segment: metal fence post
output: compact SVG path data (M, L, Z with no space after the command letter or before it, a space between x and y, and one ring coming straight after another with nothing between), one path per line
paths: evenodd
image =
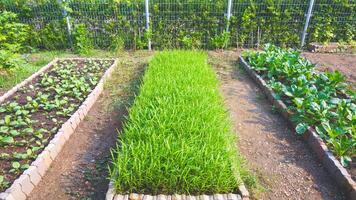
M63 17L67 18L66 19L66 23L67 27L68 38L70 43L71 48L73 46L72 44L72 40L71 33L72 27L70 22L70 18L68 14L66 9L65 8L63 4L64 2L65 4L66 0L58 0L58 2L62 7L62 13Z
M227 32L229 32L229 28L231 15L232 5L232 0L228 0L227 15L226 13L227 19L226 33Z
M150 20L149 16L150 18L149 13L149 0L145 0L145 9L146 25L146 31L150 31ZM148 41L148 49L151 50L151 39L149 36Z
M308 11L306 17L306 19L302 35L301 42L301 49L304 46L307 33L308 28L310 21L310 17L311 19L312 12L314 5L314 0L310 0L309 2L309 6Z

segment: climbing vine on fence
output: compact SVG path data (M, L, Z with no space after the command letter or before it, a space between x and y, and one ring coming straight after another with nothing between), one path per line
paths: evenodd
M70 32L68 32L67 19L73 28L77 24L84 24L90 34L89 38L96 48L103 48L118 49L123 48L138 49L147 48L148 39L152 41L153 47L157 49L178 48L206 48L239 47L243 46L254 47L267 43L272 43L282 46L299 47L300 39L305 22L305 17L309 4L309 0L233 0L230 23L226 18L227 4L228 0L150 0L149 8L150 14L150 30L146 30L145 9L144 0L67 0L63 2L56 0L0 0L0 10L5 10L17 13L20 21L29 25L35 34L31 45L39 48L50 49L68 48L70 44ZM326 43L331 42L353 43L356 39L356 2L352 0L317 0L314 6L307 37L307 43L314 42ZM225 28L229 22L229 31Z

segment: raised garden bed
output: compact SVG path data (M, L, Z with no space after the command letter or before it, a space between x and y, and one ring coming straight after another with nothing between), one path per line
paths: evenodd
M128 120L124 127L123 131L119 136L118 146L113 153L113 162L110 172L111 181L106 198L107 200L120 199L149 199L153 198L162 199L194 199L201 195L205 198L224 199L231 199L248 198L248 193L244 188L240 174L241 160L237 152L236 139L232 131L232 125L226 110L223 105L223 100L218 89L218 81L212 69L207 63L207 55L201 52L181 51L157 53L150 63L144 77L139 96L136 97L135 102L129 112Z
M0 114L1 118L0 123L0 164L1 168L0 175L1 190L0 199L25 199L39 182L44 175L51 163L60 151L62 147L87 113L103 89L104 80L111 74L117 62L112 59L93 59L74 58L70 59L56 59L24 81L12 89L0 98Z
M313 65L299 57L299 53L294 51L288 51L272 46L268 46L264 52L259 53L251 52L243 55L255 65L251 66L243 57L239 57L239 63L256 82L268 98L281 113L289 123L292 126L296 128L296 132L307 142L318 158L323 163L325 167L341 188L345 190L350 199L356 199L356 184L348 170L352 171L354 158L355 144L354 133L355 122L354 105L355 101L352 96L345 94L343 88L345 87L337 72L328 74L321 74L313 71ZM314 109L319 108L319 104L313 103L306 107L308 111L304 110L304 104L308 103L310 99L317 100L311 97L318 97L319 103L323 110L311 112L309 108ZM335 130L336 123L339 126L345 126L343 130L345 135L331 135L341 130ZM300 81L304 76L306 83L297 86L288 85L296 80ZM303 89L309 87L313 89L311 94L303 93ZM337 143L339 146L334 145L336 139L345 140L345 143ZM342 110L348 109L346 116L339 116ZM341 154L337 148L344 149ZM317 114L326 115L316 117ZM335 78L333 81L330 81L331 77ZM330 127L330 129L325 131L326 127ZM331 104L339 105L331 107ZM342 165L340 159L347 168ZM277 77L273 75L280 73ZM334 156L334 152L336 155L339 159ZM273 68L278 71L272 71ZM335 81L337 75L339 78ZM268 57L268 61L264 60ZM329 94L325 93L329 90ZM341 108L342 104L345 108ZM298 95L297 91L301 92ZM344 105L343 102L348 102Z

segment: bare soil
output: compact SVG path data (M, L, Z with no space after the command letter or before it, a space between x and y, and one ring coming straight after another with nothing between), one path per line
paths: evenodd
M334 182L305 143L297 138L293 130L288 127L286 122L279 114L274 112L273 108L262 92L243 70L238 68L237 61L240 52L227 51L229 52L209 52L210 58L210 62L216 70L221 82L221 91L225 97L225 101L233 120L235 130L239 137L238 145L241 153L246 159L249 167L258 177L265 190L264 192L254 190L250 188L254 198L261 199L344 199L344 195L334 183Z
M317 43L313 42L315 43L310 43L307 47L309 51L313 52L324 53L356 53L356 49L355 45L340 44L335 42L331 42L327 44Z
M318 69L321 71L333 71L337 70L339 71L346 76L347 80L352 84L355 89L356 87L356 54L342 54L320 53L314 53L304 52L302 55L307 59L313 63L317 65Z
M94 105L83 122L80 125L52 164L50 169L40 183L31 194L28 200L46 200L51 199L60 200L75 199L96 200L105 199L105 195L108 187L108 167L110 156L110 149L115 146L116 140L125 118L127 115L127 109L131 104L138 89L139 82L145 68L145 64L152 53L139 51L135 53L124 53L119 57L120 62L112 77L105 86L103 94Z

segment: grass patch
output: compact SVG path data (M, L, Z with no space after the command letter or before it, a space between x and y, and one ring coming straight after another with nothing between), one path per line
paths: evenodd
M0 74L0 91L4 92L22 81L28 77L32 74L39 70L42 67L38 66L30 65L26 64L24 67L12 70L11 72L8 72Z
M141 82L144 72L149 60L154 53L150 51L144 51L124 52L124 51L117 55L118 61L118 65L113 72L112 76L109 80L105 82L104 87L107 92L105 97L104 110L106 112L112 112L112 110L127 110L127 107L130 107L134 101L135 97L138 93Z
M235 145L236 139L232 131L232 126L218 89L218 81L212 69L207 63L207 54L200 52L182 51L158 52L151 61L144 77L140 92L133 105L122 133L119 137L119 143L113 154L113 163L110 174L118 193L124 193L131 192L156 194L160 193L171 194L175 193L194 194L235 192L241 180L239 173L241 160L237 154Z

